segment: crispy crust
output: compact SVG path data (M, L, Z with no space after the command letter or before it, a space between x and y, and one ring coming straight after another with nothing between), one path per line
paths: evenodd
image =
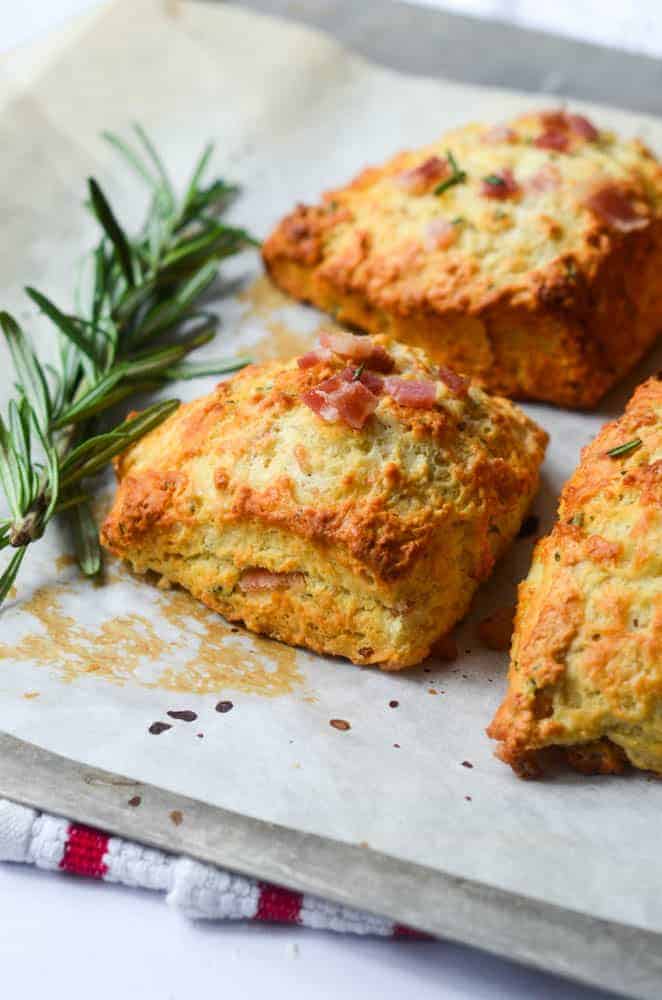
M621 419L608 424L583 452L580 465L563 490L558 521L551 534L537 544L529 577L520 587L507 694L487 732L500 743L497 754L518 772L535 773L542 748L562 747L570 763L580 770L604 773L622 770L624 761L662 774L662 376L650 379L637 389ZM606 452L633 440L642 443L621 455L611 456Z
M243 620L249 628L320 652L343 655L358 663L397 669L417 663L466 611L473 592L516 533L536 489L547 436L508 400L491 399L475 386L460 400L439 382L436 405L428 411L401 406L384 394L362 431L322 420L301 401L302 393L343 366L339 361L323 362L305 371L292 362L249 367L208 395L186 405L122 456L117 465L120 488L102 531L102 543L139 571L156 570L232 620ZM244 592L239 585L242 572L256 567L273 573L304 574L293 585L265 592ZM420 352L389 344L400 373L430 377L434 368Z
M590 408L653 344L662 326L662 169L641 143L621 143L605 132L595 142L577 141L567 154L541 149L530 141L544 128L539 115L528 115L510 124L511 138L501 143L485 142L485 128L473 125L448 134L431 147L399 154L380 168L368 168L346 187L328 192L318 206L300 205L278 225L263 246L263 260L274 282L287 292L332 314L336 319L372 333L383 333L426 350L435 359L472 375L492 391L515 398L535 398L577 408ZM649 224L627 233L614 230L585 205L586 196L604 181L624 192ZM433 189L404 191L398 182L404 173L436 156L443 158L450 147L469 179L436 196ZM514 199L493 201L481 195L481 178L507 166L522 185ZM427 226L439 218L457 223L447 246L430 248ZM541 192L532 189L530 181L543 169L557 172L559 188Z

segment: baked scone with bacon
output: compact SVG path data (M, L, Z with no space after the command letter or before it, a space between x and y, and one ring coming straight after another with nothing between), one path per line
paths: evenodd
M475 589L516 534L536 490L547 436L511 401L491 397L450 370L436 366L421 351L367 337L329 333L317 349L297 359L248 367L206 396L180 407L170 418L124 453L116 464L120 487L102 531L102 543L140 572L152 570L184 588L229 619L294 645L394 671L418 663L466 611Z
M398 154L382 166L365 170L350 185L328 192L317 206L300 205L279 224L263 246L263 260L273 281L285 291L332 314L340 322L424 348L434 360L471 375L489 390L512 397L543 400L570 407L589 408L644 355L662 328L662 167L640 141L622 141L579 115L557 110L528 114L500 127L472 125L450 132L426 148Z
M550 535L537 544L529 577L520 587L507 694L487 733L500 742L498 755L524 777L538 774L550 748L557 748L577 770L603 773L621 770L626 762L662 774L662 376L650 379L638 388L620 419L607 425L584 451L580 465L563 490L557 523Z

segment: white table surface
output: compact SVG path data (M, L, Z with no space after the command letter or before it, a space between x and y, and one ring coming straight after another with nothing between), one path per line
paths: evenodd
M107 885L20 866L0 864L0 996L28 1000L48 994L49 1000L78 1000L90 993L97 1000L182 1000L189 997L221 996L239 1000L331 1000L343 996L367 1000L433 1000L532 1000L596 1000L605 995L493 958L472 949L441 942L392 941L261 925L193 924L169 910L160 894ZM5 50L41 37L72 15L95 6L91 0L0 0L1 48ZM444 6L457 10L476 11L476 0L452 0ZM491 4L492 8L505 12L498 0Z

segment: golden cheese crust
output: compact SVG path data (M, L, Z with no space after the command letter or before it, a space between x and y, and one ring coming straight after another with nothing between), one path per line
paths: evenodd
M487 733L500 742L498 755L526 777L539 772L543 748L561 747L572 765L582 771L603 772L621 770L624 762L662 773L662 376L641 384L620 419L605 426L593 442L584 449L580 465L563 490L557 523L550 535L537 544L528 580L521 584L511 653L508 692Z
M263 246L263 259L273 281L287 292L332 314L339 321L424 348L434 359L470 374L489 390L515 398L539 399L570 407L589 408L647 351L662 328L662 167L640 142L622 142L608 132L598 132L584 119L560 111L526 115L502 127L466 126L419 150L400 153L381 167L367 169L346 187L328 192L317 206L300 205L278 225ZM454 169L449 171L448 150L454 155Z
M302 399L302 394L342 369L345 363L334 356L303 369L296 360L248 367L204 397L180 407L168 420L128 450L116 464L120 487L102 531L102 543L140 572L151 570L180 585L227 618L291 644L394 670L416 664L467 610L472 594L516 533L536 490L547 436L513 404L470 386L466 396L456 395L441 381L436 382L436 403L425 410L401 404L384 392L362 430L321 419ZM436 378L436 369L422 352L388 343L396 374L405 379Z

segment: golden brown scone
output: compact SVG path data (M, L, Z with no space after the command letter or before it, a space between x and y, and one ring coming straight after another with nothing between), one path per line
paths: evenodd
M542 748L561 747L570 764L583 772L621 771L625 762L662 773L662 377L656 377L639 386L621 419L607 425L583 452L580 465L563 490L558 521L551 534L538 543L528 578L520 587L507 694L487 733L500 742L498 755L525 777L538 773Z
M332 334L325 345L299 359L248 367L207 396L185 405L122 456L117 465L120 488L102 531L102 543L140 571L155 570L228 618L291 644L392 670L416 664L467 610L473 592L514 536L536 490L547 436L510 401L489 396L448 370L440 371L419 351L375 339Z
M278 225L263 246L264 262L274 282L297 298L311 302L343 322L425 348L432 358L471 375L489 390L515 398L539 399L570 407L589 408L646 352L662 328L662 168L641 142L623 142L577 115L549 111L526 115L505 126L468 125L419 150L400 153L381 167L365 169L350 185L327 193L318 206L300 205Z

